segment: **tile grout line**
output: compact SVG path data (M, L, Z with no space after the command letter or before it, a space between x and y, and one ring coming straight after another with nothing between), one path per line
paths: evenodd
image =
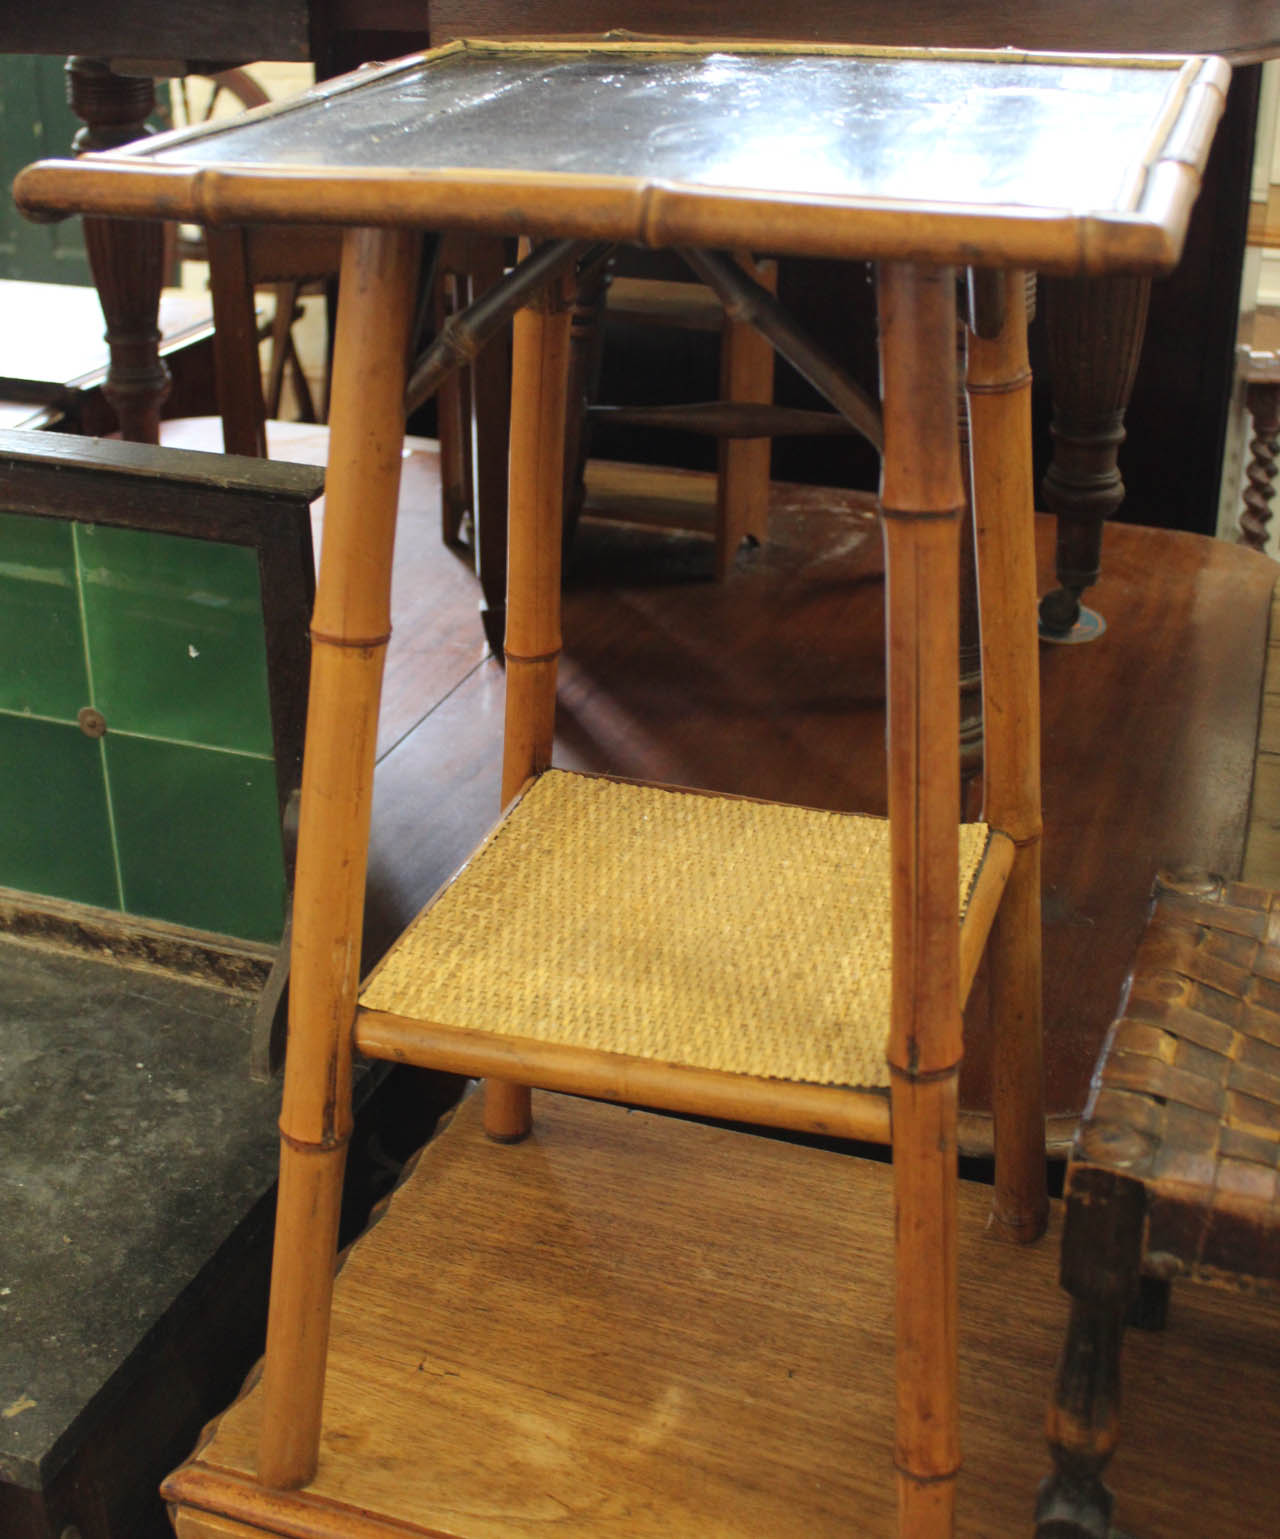
M72 521L71 528L76 591L90 705L96 709L96 698L91 651L89 641L79 537L79 524ZM107 817L116 882L118 907L121 912L127 912L123 874L120 856L110 774L106 752L105 737L98 739L98 749L104 784Z
M154 733L117 729L109 729L109 735L119 738L189 748L194 751L215 753L244 758L259 763L274 763L273 754L206 743L192 739L177 739ZM24 721L32 721L75 728L79 727L76 721L28 711L19 711L0 706L0 717Z

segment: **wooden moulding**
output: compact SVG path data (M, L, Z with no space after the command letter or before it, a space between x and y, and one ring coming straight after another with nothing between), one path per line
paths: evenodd
M295 1487L315 1472L345 1146L351 1128L351 1036L360 949L378 705L390 610L390 579L403 433L402 406L409 323L418 271L418 238L407 233L356 230L344 242L334 381L328 508L312 634L312 670L294 906L289 1041L281 1122L281 1175L264 1375L265 1404L259 1474L267 1486Z
M160 166L152 158L209 129L160 136L139 153L96 155L78 163L46 162L25 169L14 186L18 206L37 219L79 212L224 224L319 223L367 226L396 225L627 242L645 246L775 250L797 255L966 263L978 249L991 267L1028 267L1048 272L1166 272L1176 263L1216 117L1225 102L1226 65L1196 58L1184 65L1183 95L1193 98L1167 155L1156 136L1128 210L1082 218L1069 209L1037 209L813 196L780 204L777 194L652 183L619 176L484 170L382 171L329 167L313 170ZM747 44L746 51L780 53L877 53L900 57L990 57L934 50L877 50ZM600 42L544 45L559 52L603 48L618 54L697 51L697 45ZM535 51L532 44L458 43L427 56L437 63L460 49ZM380 72L361 72L326 89L326 99L360 88ZM1124 61L1131 66L1169 69L1168 61L1141 58ZM381 73L417 69L423 56L414 56ZM296 108L288 103L256 110L274 116Z

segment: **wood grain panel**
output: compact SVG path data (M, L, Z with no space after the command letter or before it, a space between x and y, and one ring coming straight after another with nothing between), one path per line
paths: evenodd
M1242 59L1280 52L1280 15L1269 5L1252 5L1240 0L1168 0L1154 8L1137 0L1085 0L1068 7L1055 0L982 0L959 7L948 0L925 0L908 8L887 6L880 0L811 0L782 14L767 0L738 0L728 18L725 7L710 0L651 0L641 8L625 0L431 0L430 23L432 45L458 37L602 32L616 27L661 34L834 41L901 46L991 47L1008 44L1050 50L1116 52L1137 49L1154 52L1216 52Z
M323 1539L434 1535L522 1539L535 1527L599 1539L671 1536L888 1539L893 1529L890 1170L882 1164L581 1102L537 1096L534 1137L519 1148L498 1148L481 1137L477 1101L467 1102L341 1273L320 1475L308 1492L264 1498L249 1482L257 1395L239 1403L171 1489L261 1531ZM1203 1539L1263 1530L1276 1498L1274 1376L1280 1368L1280 1335L1273 1312L1187 1288L1167 1334L1131 1343L1125 1415L1133 1430L1114 1466L1119 1521L1127 1531ZM1066 1309L1055 1285L1056 1240L1015 1253L983 1238L986 1189L961 1185L961 1390L965 1463L960 1482L958 1533L965 1539L1003 1539L1028 1533L1034 1487L1047 1466L1041 1422ZM1192 1410L1198 1385L1216 1394L1228 1382L1242 1414L1203 1418ZM189 1539L249 1539L236 1528L185 1523Z

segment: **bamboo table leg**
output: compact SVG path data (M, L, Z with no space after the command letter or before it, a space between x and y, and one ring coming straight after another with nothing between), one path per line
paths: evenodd
M550 767L554 734L557 666L561 645L561 576L565 441L572 312L569 284L561 277L518 313L514 321L509 493L508 598L506 636L506 705L501 799L505 808L530 777ZM508 1143L525 1137L531 1126L529 1087L490 1080L485 1089L485 1129L491 1138Z
M1008 1237L1028 1242L1039 1237L1047 1221L1042 1045L1040 724L1030 420L1031 377L1026 346L1026 288L1023 273L974 273L974 327L969 344L967 382L972 439L972 473L982 624L986 766L984 781L986 822L1011 836L1015 847L1014 865L988 940L994 1047L995 1186L992 1227Z
M384 655L390 628L390 578L400 472L408 334L418 274L418 237L396 230L352 230L344 240L332 399L332 426L322 561L313 619L311 677L294 902L289 1041L281 1122L281 1174L264 1377L264 1412L258 1476L267 1487L297 1487L315 1473L342 1178L351 1117L352 1032L359 965L377 718Z
M880 299L884 432L882 499L886 545L889 775L893 971L890 1049L896 1207L897 1463L899 1474L899 1532L903 1539L948 1539L953 1532L955 1476L958 1468L956 1294L956 1132L958 1068L962 1050L958 955L958 556L965 496L960 474L955 402L955 273L890 264L880 270Z

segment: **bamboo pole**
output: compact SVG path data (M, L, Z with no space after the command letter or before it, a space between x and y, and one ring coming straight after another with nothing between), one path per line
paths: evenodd
M981 330L970 333L967 378L971 431L972 475L982 616L986 764L984 778L986 820L1014 840L1015 862L988 943L995 1065L993 1106L996 1170L991 1228L1005 1237L1025 1242L1038 1238L1047 1222L1042 1043L1040 738L1036 584L1030 440L1030 376L1026 340L1026 286L1023 272L974 274L972 287ZM981 325L983 313L1004 324Z
M572 312L567 283L561 277L516 314L514 326L510 461L505 720L501 802L505 807L531 777L550 766L554 734L557 661L561 645L561 577L564 452ZM489 1079L485 1093L485 1129L498 1141L516 1141L532 1127L529 1088Z
M890 1044L896 1216L897 1464L899 1471L899 1534L905 1539L948 1539L952 1531L954 1483L959 1461L956 1392L956 1108L961 1039L958 902L958 564L960 523L965 503L955 410L955 280L952 270L889 265L881 269L879 293L884 439L882 494L886 541L889 789L893 971Z
M264 1376L264 1405L258 1472L263 1485L288 1488L306 1484L316 1469L342 1172L351 1126L352 1034L359 966L378 704L390 616L390 577L401 460L405 365L417 272L418 237L399 231L354 230L344 240L333 390L333 424L321 569L312 625L311 679L294 902L289 1044L281 1120L281 1175Z
M453 1028L363 1007L357 1014L356 1037L361 1052L367 1057L471 1076L514 1077L519 1083L557 1092L867 1142L886 1144L890 1141L889 1103L884 1091L759 1079L740 1074L690 1067L464 1028Z

